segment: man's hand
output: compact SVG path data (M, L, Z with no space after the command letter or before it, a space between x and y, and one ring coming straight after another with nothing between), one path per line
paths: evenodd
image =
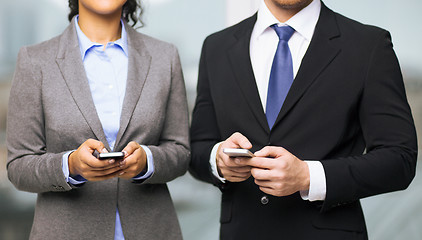
M130 179L138 175L145 169L147 162L147 158L145 150L137 143L133 141L132 140L123 150L124 153L125 151L125 156L124 160L120 162L120 167L122 171L120 176L118 177L126 179Z
M90 181L100 181L109 179L120 175L121 169L118 161L113 160L115 159L105 160L100 160L93 156L93 152L96 150L101 153L108 152L105 148L103 143L97 140L92 139L88 139L75 151L70 154L68 159L69 171L71 175L79 175Z
M223 148L240 148L249 149L253 146L246 137L241 134L236 132L232 135L226 140L222 143L220 145L218 149L216 158L217 168L220 176L224 177L227 180L233 182L239 182L244 181L251 176L251 167L244 164L243 157L233 158L229 157L227 154L223 153Z
M308 190L310 182L309 170L307 164L282 147L274 147L268 146L254 153L256 157L244 160L244 163L252 167L251 171L252 175L255 179L255 183L259 186L260 190L268 194L275 196L287 196L301 190Z

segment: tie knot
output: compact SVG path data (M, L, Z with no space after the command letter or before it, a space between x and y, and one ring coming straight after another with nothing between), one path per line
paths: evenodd
M292 27L288 26L278 26L275 24L270 27L273 28L277 34L280 40L288 41L291 37L293 34L295 30Z

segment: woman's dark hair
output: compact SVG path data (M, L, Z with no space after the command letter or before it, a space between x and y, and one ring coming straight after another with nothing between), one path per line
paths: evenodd
M143 11L142 7L140 3L138 3L138 0L127 0L127 1L123 6L122 14L122 18L127 22L132 21L132 26L134 26L139 22L142 26L141 16ZM69 4L70 12L68 16L69 21L71 21L73 17L79 14L79 8L78 1L80 0L69 0Z

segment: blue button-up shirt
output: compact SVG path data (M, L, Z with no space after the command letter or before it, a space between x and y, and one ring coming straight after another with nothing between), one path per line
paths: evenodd
M76 20L76 27L82 59L87 76L93 100L109 146L113 150L120 125L120 117L126 89L128 66L128 54L127 35L122 21L121 25L122 27L121 38L113 42L109 42L106 46L91 41L81 30ZM87 180L80 176L72 177L69 176L68 157L72 150L63 156L63 171L68 182L74 185L82 184ZM152 154L148 147L141 145L147 154L147 170L134 178L136 180L146 179L151 176L154 170L154 166ZM118 207L117 205L116 212L115 239L124 239L123 233L120 221Z

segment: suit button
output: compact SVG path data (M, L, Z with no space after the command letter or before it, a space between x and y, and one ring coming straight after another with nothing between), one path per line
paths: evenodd
M268 197L264 195L261 199L261 203L264 205L268 204L269 202L269 201Z

